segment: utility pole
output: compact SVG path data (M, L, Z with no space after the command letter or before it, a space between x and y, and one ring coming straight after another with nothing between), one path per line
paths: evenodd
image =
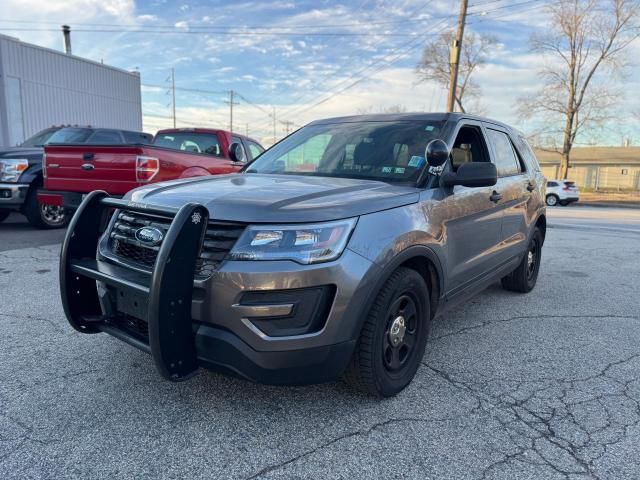
M229 128L230 132L233 132L233 111L234 105L238 105L239 103L234 101L234 97L235 93L232 89L229 92L229 100L224 102L230 105L230 121Z
M450 72L449 89L447 107L447 112L454 112L455 99L457 90L458 68L459 68L460 52L462 45L467 12L468 0L461 0L459 17L456 36L450 50Z
M286 126L285 127L286 135L288 135L290 130L290 128L294 123L294 122L287 120L285 121L281 121L282 124Z
M172 91L172 101L173 123L173 128L176 128L176 110L175 89L175 73L174 68L171 69Z
M276 109L274 105L273 110L272 116L273 124L273 142L275 145L276 141Z

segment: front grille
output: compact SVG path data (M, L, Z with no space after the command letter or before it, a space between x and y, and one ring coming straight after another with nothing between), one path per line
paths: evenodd
M171 218L128 211L119 211L109 235L108 245L110 252L119 259L150 271L153 267L161 245L151 246L138 240L135 234L138 229L148 226L155 227L165 235L171 223ZM226 222L209 222L202 247L196 263L196 277L200 279L210 277L217 269L244 230L245 224Z
M128 332L138 339L148 343L149 333L148 323L144 320L126 314L120 313L116 316L110 318L109 322L119 328Z

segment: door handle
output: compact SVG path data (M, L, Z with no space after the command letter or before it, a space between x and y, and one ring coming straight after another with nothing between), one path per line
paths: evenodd
M92 164L84 164L80 167L84 170L92 170L96 167Z
M526 188L529 192L533 192L534 189L535 191L535 186L532 182L528 182Z
M490 197L490 201L496 203L502 199L503 198L502 195L494 190L491 196Z
M94 153L89 152L87 153L83 153L83 160L88 161L93 160L94 156Z

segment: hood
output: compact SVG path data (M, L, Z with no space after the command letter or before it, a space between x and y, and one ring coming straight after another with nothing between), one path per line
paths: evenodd
M41 161L42 155L44 150L40 147L5 147L0 149L0 158L26 158L32 161Z
M207 207L212 219L256 223L293 223L326 221L357 216L417 202L420 190L412 187L396 186L377 181L323 177L287 175L233 174L175 181L155 184L133 190L125 198L141 203L178 208L189 202L200 203Z

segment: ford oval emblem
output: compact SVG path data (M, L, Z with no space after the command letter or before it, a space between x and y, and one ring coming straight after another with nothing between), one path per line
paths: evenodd
M162 231L157 228L153 227L143 227L136 230L135 234L135 238L139 241L148 245L153 246L158 245L162 240L164 236Z

